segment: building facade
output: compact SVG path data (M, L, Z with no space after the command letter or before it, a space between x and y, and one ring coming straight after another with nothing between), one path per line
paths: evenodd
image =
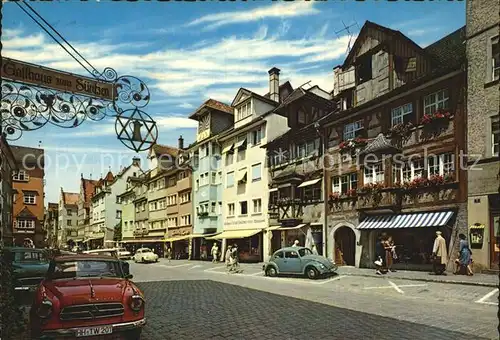
M79 193L64 192L61 187L58 208L58 226L61 232L61 244L65 244L68 236L73 237L74 242L83 242L83 237L78 238L78 209ZM57 238L59 238L59 232L57 232Z
M228 244L238 244L241 261L259 261L266 260L269 255L269 243L264 238L264 230L269 227L269 218L267 213L268 201L268 192L270 180L266 166L266 150L260 146L288 131L287 118L272 111L291 93L292 89L288 81L280 87L279 80L280 69L274 68L269 71L269 84L270 90L267 95L262 96L243 88L239 90L231 105L234 109L234 127L218 137L222 145L223 179L222 206L223 233L206 239L222 240L222 255Z
M18 170L17 165L11 149L3 134L0 134L0 234L0 244L9 245L13 245L13 197L14 193L13 188L13 172Z
M44 217L44 228L46 232L46 242L49 247L57 248L61 245L58 242L59 238L58 237L61 230L59 230L59 221L58 217L59 211L59 203L49 203L45 210Z
M458 234L467 230L467 173L462 165L461 151L465 149L466 120L465 95L465 29L459 29L425 48L420 47L401 33L366 21L344 64L335 69L334 98L341 109L325 118L328 154L326 182L329 189L328 242L327 254L339 264L371 267L374 260L376 238L385 233L394 238L400 263L404 268L429 269L435 232L441 230L447 242L449 255L458 252ZM453 267L453 260L450 256L449 268Z
M271 243L269 255L280 248L291 245L297 240L303 245L311 249L314 244L318 253L323 254L323 233L325 217L324 188L322 158L322 135L318 124L328 114L333 111L335 106L330 94L315 86L308 89L298 88L274 111L287 118L289 131L267 143L262 147L267 149L268 169L270 178L268 212L269 219L268 238Z
M500 252L500 216L499 173L500 109L499 81L500 73L500 49L499 45L500 5L497 1L467 1L466 13L467 50L468 70L467 109L467 150L469 162L468 181L468 237L473 252L475 265L495 270L499 270Z
M189 118L198 121L196 140L189 148L190 164L193 170L194 189L192 198L195 211L193 215L193 234L200 236L193 238L193 259L209 259L210 248L213 242L204 239L216 233L220 233L223 229L222 210L222 181L221 148L217 138L224 131L232 127L234 120L232 107L228 105L215 100L209 99L198 108Z
M44 150L42 149L19 146L10 146L16 162L18 170L12 175L14 192L13 201L13 230L14 244L22 246L27 239L37 247L45 247L45 237L43 229L44 217Z
M76 233L78 233L78 230L83 230L84 235L84 239L90 238L91 232L91 218L92 214L91 207L92 209L91 200L92 196L95 190L95 186L97 185L97 181L90 179L85 179L82 172L80 180L80 186L78 202L77 223L77 229Z

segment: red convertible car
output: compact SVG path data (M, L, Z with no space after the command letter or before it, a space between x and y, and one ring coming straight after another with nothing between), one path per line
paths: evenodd
M110 256L80 254L55 257L50 263L46 277L41 283L36 292L30 313L30 323L32 338L37 339L72 338L89 337L110 338L139 339L143 327L146 323L145 314L145 300L143 294L135 284L129 280L133 277L129 274L128 267L123 262Z

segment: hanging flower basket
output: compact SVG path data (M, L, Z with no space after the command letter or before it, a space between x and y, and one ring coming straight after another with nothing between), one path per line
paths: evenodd
M446 123L452 119L453 115L447 110L442 109L438 109L437 111L431 114L424 114L420 122L423 126L427 125L442 124Z
M359 148L366 146L367 142L367 140L363 138L355 138L345 141L344 141L339 144L339 148L342 153L352 152Z

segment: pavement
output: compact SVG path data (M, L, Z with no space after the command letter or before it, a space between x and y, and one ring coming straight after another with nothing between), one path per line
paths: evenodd
M148 324L144 330L144 339L235 339L312 339L320 338L331 339L387 339L396 337L402 339L498 339L498 288L479 284L461 284L455 276L429 277L427 273L397 272L380 277L363 270L344 267L339 269L339 275L319 280L286 277L270 278L263 275L261 264L242 264L242 274L227 274L224 264L182 260L168 262L163 260L153 264L130 264L134 279L146 294ZM478 275L475 282L493 284L489 279Z

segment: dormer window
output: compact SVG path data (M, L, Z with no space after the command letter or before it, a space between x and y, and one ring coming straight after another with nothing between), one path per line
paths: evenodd
M243 119L251 115L251 102L249 101L237 108L237 119L238 121Z
M298 112L298 123L301 124L306 124L306 115L304 111L300 110Z
M372 57L373 56L369 55L363 57L359 59L358 64L356 70L356 82L358 85L363 83L372 79Z

